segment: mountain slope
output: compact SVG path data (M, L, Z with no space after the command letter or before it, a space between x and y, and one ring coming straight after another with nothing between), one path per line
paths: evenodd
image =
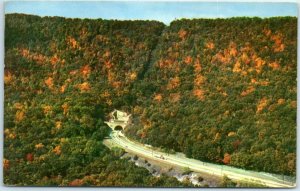
M5 32L5 45L4 156L4 184L23 185L68 185L77 184L107 186L184 186L172 178L153 178L149 173L131 165L126 161L118 159L121 152L108 150L100 141L109 134L109 129L103 122L107 114L116 108L132 113L136 122L134 127L127 129L126 135L145 143L170 150L183 151L188 157L250 169L291 175L295 175L296 145L296 29L297 19L288 17L265 19L252 18L179 20L173 22L168 27L157 21L115 21L83 19L68 19L57 17L41 17L26 15L13 14L6 15ZM127 180L124 174L130 174Z
M5 74L4 81L5 85L4 146L4 184L9 185L54 186L153 186L192 186L178 182L175 178L167 177L154 177L145 169L138 167L124 159L120 159L123 151L116 149L111 151L102 144L103 137L108 136L110 130L103 122L106 114L119 105L127 105L131 102L129 94L130 87L137 80L137 76L141 73L152 49L164 25L158 22L142 21L120 21L67 19L56 17L41 17L26 15L13 14L6 15L5 32Z
M297 19L288 17L267 19L249 18L180 20L172 22L162 35L154 54L155 60L141 84L144 97L134 109L135 114L139 116L140 124L134 128L128 129L128 135L145 143L160 147L184 152L188 157L250 169L278 173L295 174L296 146L296 62Z

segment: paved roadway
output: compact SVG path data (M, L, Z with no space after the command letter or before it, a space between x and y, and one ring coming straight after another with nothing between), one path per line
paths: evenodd
M239 181L246 181L266 185L264 186L271 187L285 188L288 187L296 187L296 183L287 181L268 173L258 172L245 170L227 166L208 163L193 159L187 158L181 155L175 154L168 154L155 150L148 146L148 147L144 146L144 145L130 140L126 137L119 131L112 131L111 135L111 139L107 139L106 141L110 141L115 144L122 148L128 152L150 159L154 160L171 165L181 167L187 167L196 172L202 172L210 174L216 176L222 176L226 175L231 179Z

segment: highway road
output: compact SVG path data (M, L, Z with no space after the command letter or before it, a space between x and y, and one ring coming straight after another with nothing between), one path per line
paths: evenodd
M268 187L287 188L291 188L296 186L295 182L291 182L278 177L281 176L262 172L258 172L240 169L223 165L219 165L210 163L203 162L198 160L187 158L181 155L175 154L169 154L158 151L148 146L146 146L140 143L134 142L130 140L119 131L112 131L111 135L111 139L104 140L114 144L122 148L126 151L133 154L167 164L183 168L186 167L190 168L192 171L206 173L216 176L221 176L221 177L225 175L231 179L238 181L245 181L264 185Z

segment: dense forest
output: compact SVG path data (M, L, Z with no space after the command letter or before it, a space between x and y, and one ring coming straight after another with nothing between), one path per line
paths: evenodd
M144 143L170 150L183 152L189 157L211 162L235 166L243 168L289 175L295 175L296 169L296 56L297 19L289 17L265 19L251 18L176 20L168 26L156 21L123 21L95 19L69 19L58 17L42 17L19 14L7 14L5 20L5 69L4 82L5 86L4 115L4 183L8 185L51 185L70 186L83 185L110 186L192 186L170 177L153 177L148 171L120 158L122 151L118 149L109 150L101 142L108 135L110 130L103 122L108 113L116 108L132 113L136 122L134 126L125 130L127 135Z
M254 170L290 175L295 175L296 169L296 114L297 40L297 19L289 17L264 19L256 18L209 19L181 20L174 21L165 29L153 54L154 59L151 65L139 87L143 93L143 99L139 100L134 108L134 115L139 116L140 124L128 130L127 134L145 143L171 150L183 152L189 157L211 162L224 164Z
M8 185L40 185L79 186L84 185L109 186L191 186L190 184L178 182L176 178L164 176L160 177L153 177L146 169L138 167L124 159L119 159L123 152L117 149L110 150L102 144L103 138L109 135L109 128L103 123L105 116L113 108L131 104L130 88L139 76L143 74L151 53L164 26L160 22L129 21L82 20L31 16L30 15L6 15L5 32L5 82L4 157L4 183Z

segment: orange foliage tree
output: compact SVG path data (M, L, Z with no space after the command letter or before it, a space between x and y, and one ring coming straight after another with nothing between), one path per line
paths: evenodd
M231 159L231 155L227 153L224 154L223 163L227 165L228 164L230 164Z

